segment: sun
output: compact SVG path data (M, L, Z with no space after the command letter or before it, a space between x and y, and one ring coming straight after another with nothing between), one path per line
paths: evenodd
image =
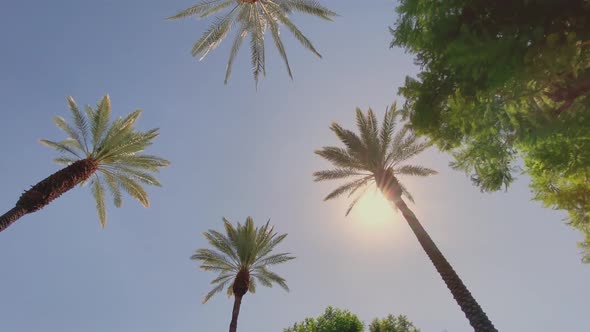
M354 218L365 224L380 225L391 223L397 219L397 213L391 204L383 195L380 190L373 188L368 188L368 189L359 200L351 212Z

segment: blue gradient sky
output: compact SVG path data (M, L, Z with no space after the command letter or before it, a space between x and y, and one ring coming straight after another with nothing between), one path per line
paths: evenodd
M123 115L139 107L145 111L137 126L144 129L161 127L161 136L150 150L174 162L160 174L164 189L149 188L152 204L149 210L126 198L123 209L108 208L108 227L101 231L89 188L76 188L37 213L26 216L0 235L1 269L0 312L1 330L15 332L152 332L226 331L233 302L222 294L205 305L200 303L214 275L200 270L189 258L195 249L206 245L201 232L221 226L221 216L240 222L250 215L260 223L270 218L278 231L290 233L281 247L299 258L275 270L287 278L292 292L266 288L244 298L239 324L240 331L276 332L307 316L316 316L328 305L349 309L366 322L389 313L406 314L424 332L470 332L470 326L406 224L395 213L385 222L367 223L358 212L344 219L347 201L321 202L334 184L313 184L311 173L329 166L312 153L316 148L337 143L328 128L332 120L353 128L355 107L373 107L381 116L406 75L416 71L409 56L399 49L390 50L387 26L394 21L394 1L321 1L341 15L332 23L296 15L295 20L324 56L322 61L300 47L288 33L283 36L296 79L291 83L274 49L268 48L267 76L256 91L252 80L247 46L238 56L229 86L222 85L229 44L224 43L200 63L191 58L189 49L207 25L193 20L166 22L163 18L193 4L193 0L157 1L152 0L32 1L3 0L0 4L0 97L2 101L0 181L0 209L9 210L22 191L58 169L50 160L57 154L36 142L37 138L58 139L63 137L51 120L52 115L67 115L65 97L72 94L79 104L95 104L103 94L110 93L114 114ZM441 172L431 179L405 179L416 200L414 211L500 331L587 331L590 266L582 265L575 244L582 237L560 221L566 216L532 202L524 174L507 193L481 194L464 175L448 168L448 157L432 150L416 161Z

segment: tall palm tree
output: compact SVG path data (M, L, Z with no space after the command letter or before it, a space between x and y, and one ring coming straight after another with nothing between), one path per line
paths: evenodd
M336 123L331 124L331 129L344 144L346 148L332 147L325 147L315 153L333 163L336 169L314 172L315 181L334 180L352 178L353 180L332 191L325 199L329 200L347 194L349 197L373 184L377 186L386 198L400 210L423 248L439 273L474 329L479 332L497 331L481 308L410 209L402 199L402 195L413 201L412 196L398 179L399 175L427 176L436 174L435 170L415 165L400 165L405 161L428 148L429 144L418 141L416 136L408 131L406 126L394 135L397 112L394 104L386 113L380 129L375 115L370 108L366 117L360 109L356 109L356 118L360 136L352 131L344 129ZM346 213L348 214L363 193L361 193L352 202Z
M271 254L276 245L283 241L287 234L276 235L268 221L263 227L256 228L252 218L248 217L242 226L239 222L235 228L227 219L223 218L226 235L211 229L203 234L214 249L198 249L191 259L203 261L200 266L203 270L219 272L219 276L210 283L216 286L205 296L203 303L207 302L212 296L221 291L227 286L227 296L234 296L234 303L229 331L233 332L237 331L237 322L242 299L247 292L256 293L256 280L264 286L271 287L275 283L289 292L285 279L269 270L269 266L283 263L295 258L288 253Z
M146 132L139 132L134 129L134 124L142 112L138 109L124 118L119 118L110 123L111 105L108 95L102 98L96 109L86 105L85 113L81 112L72 97L68 97L68 102L73 118L73 125L69 124L64 118L57 116L53 119L55 124L69 136L66 140L57 142L43 139L39 142L68 155L57 158L53 161L67 166L38 183L21 195L14 208L0 217L0 231L4 230L22 216L40 210L62 194L80 184L90 182L91 191L95 200L100 222L103 228L106 224L105 183L113 197L115 207L122 206L122 191L126 192L145 206L149 206L148 196L141 184L161 186L159 182L150 172L157 172L159 168L169 165L168 161L159 157L141 153L158 135L158 129L153 129Z
M292 79L292 74L284 46L280 37L279 24L284 25L303 46L320 58L321 56L308 39L297 27L288 16L294 11L312 15L330 21L337 14L324 7L314 0L203 0L197 4L182 11L175 15L168 18L172 20L195 16L203 18L222 11L228 9L227 13L220 17L204 32L202 36L193 46L192 53L194 57L201 55L200 61L212 50L217 47L228 34L233 26L238 26L236 36L232 45L225 75L225 85L228 81L231 73L233 61L244 39L250 34L251 59L254 78L257 84L260 73L265 75L265 53L264 36L267 29L271 32L275 45L286 66L289 75Z

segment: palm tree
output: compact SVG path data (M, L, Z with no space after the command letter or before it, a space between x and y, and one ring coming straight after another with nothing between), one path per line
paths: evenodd
M430 147L428 143L418 141L416 136L408 131L406 126L394 135L397 112L395 104L386 112L381 129L371 108L365 116L360 109L356 109L356 118L360 136L353 132L345 129L336 123L331 124L331 129L344 144L346 148L332 147L325 147L315 153L333 163L336 169L314 172L315 181L333 180L350 178L354 179L332 191L325 199L329 200L347 194L349 197L373 184L377 186L386 198L400 210L423 248L475 330L479 332L497 331L481 308L410 209L402 199L402 195L413 201L412 196L398 179L399 175L429 176L437 173L433 170L421 166L400 164ZM348 214L363 193L361 193L352 202L346 213Z
M250 34L251 59L254 78L257 84L260 73L265 74L265 55L264 36L267 29L271 32L274 42L291 78L292 74L284 46L280 37L279 24L284 25L302 45L317 56L321 58L320 54L308 39L295 25L288 16L294 11L312 15L330 21L337 14L324 7L314 0L205 0L168 18L172 20L195 16L203 18L227 9L231 8L227 13L220 17L204 32L202 36L193 46L191 54L195 57L201 55L200 61L212 50L217 47L228 34L234 25L238 26L236 36L232 45L225 75L225 85L228 81L231 73L233 61L244 39Z
M226 235L211 229L203 235L216 250L206 249L198 249L191 259L203 261L200 267L204 270L219 272L219 276L210 283L216 286L205 296L203 303L207 302L212 296L221 291L227 286L227 296L234 296L234 303L229 331L233 332L237 331L237 321L243 296L248 292L255 293L257 281L264 286L271 287L275 283L289 292L285 279L269 270L269 266L283 263L295 258L288 253L271 254L272 250L288 235L274 233L268 222L263 226L256 229L252 218L248 217L244 225L238 224L235 228L227 219L223 218Z
M40 142L68 155L53 159L58 163L68 166L51 175L23 193L13 208L0 217L0 231L4 230L22 216L40 210L62 194L80 184L89 182L95 200L99 218L102 227L106 226L105 183L113 197L115 207L122 206L122 191L126 192L145 206L149 206L148 196L141 184L161 186L157 179L149 173L158 171L160 167L168 166L169 162L159 157L141 153L158 135L158 129L153 129L146 132L139 132L134 129L134 124L142 112L138 109L124 118L119 118L108 124L112 108L108 95L103 97L96 109L87 106L84 113L80 111L73 98L68 96L68 102L73 118L73 126L63 118L57 116L53 119L55 124L69 136L66 140L57 142L41 139Z

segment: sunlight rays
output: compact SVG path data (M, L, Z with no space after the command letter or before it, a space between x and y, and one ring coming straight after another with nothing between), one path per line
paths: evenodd
M392 206L390 202L384 197L382 193L373 186L365 192L351 212L354 219L363 224L368 226L380 228L386 224L395 222L399 219L399 215Z

